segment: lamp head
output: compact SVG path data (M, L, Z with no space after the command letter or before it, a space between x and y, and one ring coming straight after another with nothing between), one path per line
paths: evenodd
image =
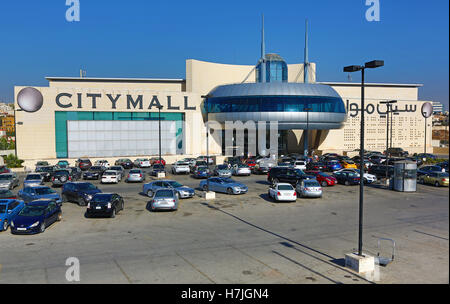
M365 63L365 68L375 68L384 66L384 61L382 60L375 60Z

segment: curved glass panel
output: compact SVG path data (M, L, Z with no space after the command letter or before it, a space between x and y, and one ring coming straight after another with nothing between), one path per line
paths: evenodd
M309 112L334 113L346 113L345 106L341 98L333 97L301 96L248 96L244 97L232 97L210 98L206 101L209 105L209 112L212 113L237 112L304 112L306 108L310 108ZM206 110L206 106L204 103L204 110Z

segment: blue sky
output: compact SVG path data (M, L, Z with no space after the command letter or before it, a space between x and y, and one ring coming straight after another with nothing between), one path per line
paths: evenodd
M190 58L232 64L255 64L260 54L260 15L265 14L267 52L279 53L288 63L298 63L303 61L305 18L310 20L310 61L317 63L317 81L347 81L347 75L341 71L344 65L359 64L375 59L385 60L385 67L368 71L367 82L420 83L425 85L420 91L420 99L444 102L448 110L449 89L449 0L380 0L380 22L367 22L365 18L365 0L280 1L175 1L133 0L127 1L81 0L81 21L70 23L65 20L66 0L3 0L0 5L0 101L13 102L13 85L48 86L45 76L79 76L80 67L87 70L87 77L140 77L185 78L185 60ZM359 75L353 74L353 82L359 81Z

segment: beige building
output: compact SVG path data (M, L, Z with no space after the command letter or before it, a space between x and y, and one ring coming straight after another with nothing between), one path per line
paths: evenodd
M201 112L202 95L206 95L218 85L246 82L255 82L255 70L253 66L219 64L194 60L186 60L186 79L77 78L65 77L48 77L49 87L34 87L42 97L42 107L36 112L16 111L16 121L23 123L17 126L17 150L19 158L25 160L25 166L33 166L37 160L49 160L54 163L59 159L75 160L83 155L92 159L116 159L120 157L136 158L141 155L147 157L159 154L158 129L159 113L158 108L161 104L162 155L169 162L186 157L206 154L204 118ZM397 106L401 114L393 118L393 147L401 147L411 153L423 151L425 121L421 114L421 107L424 101L418 101L418 91L421 85L409 84L366 84L366 150L384 151L386 143L386 118L379 118L386 108L378 102L385 100L398 100ZM335 89L343 100L347 110L347 119L344 129L320 131L311 131L310 149L320 152L350 152L359 147L359 131L360 85L355 83L322 83ZM302 152L302 130L288 131L287 152ZM303 82L303 64L288 65L288 82ZM221 143L215 142L213 135L210 145L210 154L222 155ZM28 86L15 86L15 106L19 108L19 94ZM431 148L431 119L429 121L427 145ZM311 72L309 82L315 82L315 75ZM314 63L311 70L317 70Z

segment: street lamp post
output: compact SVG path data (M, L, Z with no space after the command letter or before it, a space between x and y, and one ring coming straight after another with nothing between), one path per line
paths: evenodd
M158 107L159 116L158 114L159 128L159 162L160 166L162 164L161 147L161 109L164 107L161 105L159 106Z
M389 153L390 153L389 148L389 114L392 110L392 104L397 103L397 101L396 100L393 100L389 101L383 101L379 103L382 104L386 104L387 108L386 117L387 124L386 131L386 162L385 160L386 173L385 178L386 176L386 182L388 179L388 173Z
M305 132L304 143L304 155L306 160L308 159L309 151L309 111L310 111L313 109L308 107L309 108L304 108L304 110L307 114L307 123Z
M208 170L207 175L209 175L210 169L209 162L209 118L209 98L213 98L211 94L207 94L209 95L200 96L205 99L206 117L206 136L207 148L206 159ZM207 191L208 193L210 188L209 185L209 176L207 178Z
M376 68L384 66L384 61L378 60L373 60L375 61L368 62L363 66L356 65L344 67L343 71L347 73L361 71L361 111L360 152L360 185L359 208L359 221L358 254L360 256L362 256L362 250L363 242L362 244L363 224L363 212L364 184L363 180L364 176L364 136L365 110L365 92L364 88L365 76L365 68Z
M16 110L16 106L14 104L14 137L15 153L15 157L18 158L17 149L17 126L19 125L23 125L23 122L17 122L16 117L16 111L19 111L17 112L23 111L22 109L18 109Z

